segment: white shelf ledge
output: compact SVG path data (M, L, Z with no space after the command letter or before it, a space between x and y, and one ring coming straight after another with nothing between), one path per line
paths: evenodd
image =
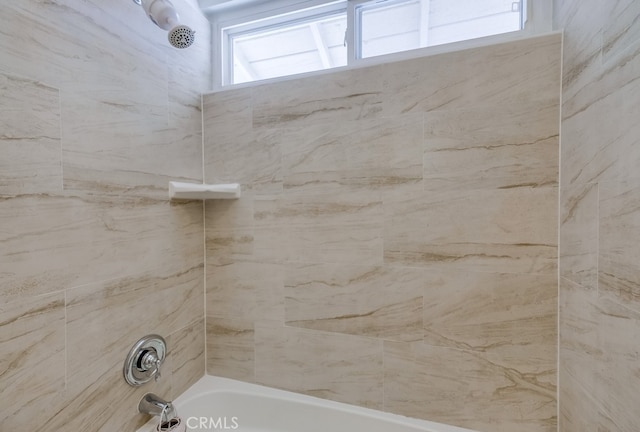
M200 184L169 181L169 195L170 199L204 200L213 199L238 199L241 195L240 184Z

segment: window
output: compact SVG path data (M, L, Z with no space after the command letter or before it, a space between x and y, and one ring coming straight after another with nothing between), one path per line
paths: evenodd
M355 6L356 42L356 58L364 58L396 52L454 42L520 30L523 28L522 1L502 0L389 0L385 1L369 1Z
M342 0L338 1L306 0L297 3L299 9L230 25L220 25L223 44L222 49L223 86L355 64L364 59L377 56L518 31L533 26L531 20L527 21L527 14L548 19L548 15L541 6L550 0L404 0ZM538 25L537 32L550 30L550 26ZM314 3L313 7L299 8L310 3ZM537 3L538 11L530 5Z
M223 39L226 43L228 61L225 71L228 78L227 83L234 84L343 66L347 65L347 49L345 39L347 24L346 1L340 1L318 7L305 9L291 14L280 15L250 23L223 29Z

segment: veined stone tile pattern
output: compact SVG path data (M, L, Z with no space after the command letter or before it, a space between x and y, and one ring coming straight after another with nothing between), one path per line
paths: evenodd
M425 119L424 188L433 191L468 189L510 189L522 187L541 187L558 185L558 107L556 97L547 104L526 102L500 105L496 107L466 108L454 110L440 110L429 113Z
M555 3L554 18L556 28L564 28L561 160L560 289L559 327L560 331L560 427L565 432L602 431L634 431L640 423L640 413L631 406L637 405L638 371L637 363L639 294L637 231L640 227L638 199L640 153L639 149L640 81L638 73L640 65L640 3L630 0L606 2L569 0Z
M3 354L0 360L1 385L0 392L3 402L0 412L0 416L3 420L3 428L21 430L23 425L31 423L34 410L33 401L40 397L50 399L65 389L65 302L64 293L58 293L36 297L17 302L1 302L0 307L0 350ZM48 414L52 414L50 405L44 409Z
M204 272L203 205L199 202L172 203L168 201L167 180L202 181L202 119L201 94L209 89L210 26L195 0L173 0L183 21L197 30L197 43L189 50L174 50L167 42L166 33L149 21L141 7L131 2L25 0L20 2L3 2L0 20L0 270L0 429L37 432L134 430L148 419L134 410L143 394L151 390L170 399L204 373ZM122 364L130 347L147 333L161 333L171 344L161 381L134 390L122 378Z
M171 333L167 338L168 352L168 358L170 359L172 400L179 396L198 380L201 378L205 370L205 345L203 342L205 339L205 323L203 318L193 324Z
M538 385L555 385L557 322L557 277L553 275L504 273L500 274L464 272L429 271L428 282L424 289L424 341L429 345L450 347L473 352L495 364L514 369L527 376Z
M162 268L173 269L177 272L202 263L202 204L195 202L174 205L166 202L133 198L75 197L40 195L21 195L16 197L0 198L0 220L3 228L0 232L1 255L0 266L0 281L3 286L0 298L7 301L53 292L125 275L132 275Z
M409 341L422 340L423 335L422 322L423 293L425 278L424 269L401 268L378 266L356 266L325 264L291 264L286 267L285 290L285 319L288 326L367 336L392 340Z
M124 362L129 349L137 341L130 330L136 327L142 336L155 332L162 335L168 335L189 327L202 319L204 312L202 301L203 269L201 265L177 274L159 269L150 274L133 278L125 278L82 286L67 291L67 339L69 344L67 364L69 369L67 386L72 390L82 389L86 382L94 382L115 364ZM113 347L105 352L104 346ZM146 317L142 323L140 317Z
M331 123L379 117L384 102L381 94L383 85L379 67L371 67L322 75L310 79L315 85L309 86L309 78L296 79L254 88L253 95L252 111L253 127L261 127L305 126L315 123Z
M408 266L437 266L443 268L495 272L538 273L553 273L556 268L557 252L557 189L553 187L485 190L465 190L453 192L429 192L389 198L385 201L384 242L385 263Z
M245 191L248 188L260 193L279 193L282 188L282 158L280 142L269 138L269 130L258 130L253 128L252 103L253 88L227 92L215 93L203 99L204 112L207 116L207 126L204 130L204 150L205 178L207 183L240 183Z
M240 181L246 194L234 203L211 203L206 206L207 372L488 432L501 431L550 432L556 429L558 140L559 134L560 34L349 71L219 92L203 96L205 180L210 181Z
M640 25L636 22L639 10L637 4L631 0L620 0L615 2L609 10L609 14L607 17L607 24L603 29L603 50L602 54L604 63L619 60L619 55L625 51L640 48Z
M561 399L560 408L560 423L562 427L571 432L578 432L585 419L593 419L593 415L598 411L596 401L598 377L601 373L603 351L598 345L598 333L599 321L596 292L583 287L566 279L560 278L559 316L561 317L559 331L560 342L559 347L559 357L560 367L559 371L560 391L564 393L565 399Z
M206 309L207 317L219 319L241 320L247 322L253 322L263 320L270 320L282 323L284 319L283 294L283 265L264 262L256 262L235 260L229 263L217 265L207 262L207 271L211 274L215 274L215 278L210 278L207 287L207 296Z
M640 179L623 183L612 183L606 182L600 183L599 192L599 224L598 267L598 284L599 292L613 296L618 302L640 312L640 266L637 259L640 253L640 246L633 235L629 235L630 231L634 233L640 229Z
M62 188L60 101L58 90L38 82L0 73L0 97L3 102L0 106L0 145L3 155L0 161L0 170L3 174L0 180L0 196L30 193L39 193L60 192Z
M207 54L200 59L193 54L180 54L180 60L175 59L176 50L167 45L165 32L152 26L139 6L126 4L108 9L100 1L90 1L77 5L68 5L63 2L42 3L31 0L18 4L9 4L1 19L0 48L12 60L3 62L1 72L52 87L60 95L49 115L58 115L57 133L44 135L53 138L62 136L54 157L49 158L49 164L58 164L58 189L62 180L66 189L78 193L123 194L159 198L166 198L166 184L169 179L202 180L201 168L197 162L201 157L201 125L200 94L210 88L204 79L191 80L189 92L171 87L175 80L170 81L171 63L184 61L203 76L208 63ZM181 17L191 19L190 24L198 29L199 45L208 45L209 22L197 12L197 4L191 0L181 0L176 5L181 11ZM45 158L46 153L31 151L24 145L24 168ZM26 136L43 136L37 129L49 124L51 119L42 118L43 122L32 122L33 133ZM28 103L37 109L49 99L44 90L40 101ZM37 172L43 177L46 173L46 166ZM117 50L105 48L116 46Z
M206 321L206 349L207 353L206 366L208 374L251 382L255 382L255 375L254 322L249 320L241 319L217 318L208 315Z
M286 228L281 231L281 238L278 245L285 261L367 264L381 264L383 259L383 208L381 194L375 191L359 191L355 188L345 187L341 193L323 193L300 195L283 194L279 201L277 217L281 225Z
M255 366L256 382L267 385L296 391L314 396L345 402L376 409L382 409L383 389L383 373L382 340L367 338L361 338L343 334L329 333L286 327L257 324L255 338Z
M560 223L559 227L560 231L559 262L561 276L591 290L597 290L598 252L598 205L598 183L589 183L582 185L578 184L561 190L561 196Z
M544 105L549 101L558 101L558 90L561 60L558 50L559 38L557 34L528 39L513 43L506 43L478 49L458 51L440 55L386 64L379 69L371 68L383 77L383 103L379 116L391 116L414 112L428 112L481 106L494 107L527 104L534 100Z
M408 416L423 418L482 431L510 432L517 431L534 432L539 431L552 432L557 430L556 417L556 384L538 382L534 376L492 362L475 352L421 344L384 341L385 385L385 409Z
M227 263L232 259L239 256L251 256L254 246L254 202L253 197L243 190L241 199L235 200L217 200L205 201L205 213L207 217L207 223L205 227L206 244L208 263Z

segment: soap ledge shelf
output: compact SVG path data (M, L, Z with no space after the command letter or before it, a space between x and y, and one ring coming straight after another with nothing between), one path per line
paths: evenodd
M198 200L221 199L238 199L241 195L241 190L240 185L236 183L228 184L201 184L171 181L169 183L169 198L172 200Z

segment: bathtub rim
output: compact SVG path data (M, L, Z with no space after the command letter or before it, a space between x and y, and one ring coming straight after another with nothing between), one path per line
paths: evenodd
M271 398L296 403L300 403L362 416L394 423L405 426L424 428L424 432L478 432L473 430L432 421L419 419L393 413L331 400L309 395L228 378L205 374L185 391L173 400L179 415L181 406L193 399L216 393L230 393ZM156 423L152 418L135 432L155 432Z

